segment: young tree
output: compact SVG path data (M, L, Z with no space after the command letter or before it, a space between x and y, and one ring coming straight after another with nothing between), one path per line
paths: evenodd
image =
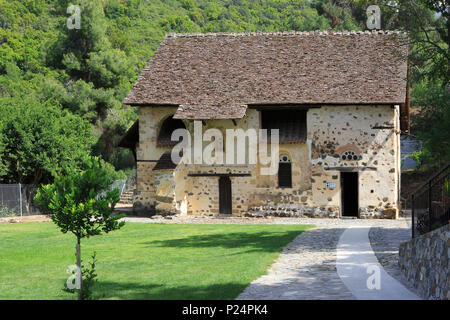
M106 163L102 160L96 157L91 157L86 159L84 168L78 169L66 166L64 174L56 175L53 183L40 188L35 198L36 203L51 215L51 219L61 230L64 233L70 232L74 234L76 238L76 259L78 282L80 285L78 289L78 299L82 300L82 290L81 239L109 232L121 228L125 223L117 221L124 215L113 215L114 208L119 199L119 194L118 190L108 191L113 181L109 170Z

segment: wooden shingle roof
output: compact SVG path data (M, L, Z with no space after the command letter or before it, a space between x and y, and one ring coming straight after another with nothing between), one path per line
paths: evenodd
M209 119L240 118L244 116L248 105L261 104L400 104L405 103L406 94L408 39L405 33L394 31L364 32L310 32L189 34L172 34L167 36L144 69L124 103L131 105L179 105L174 118L187 119Z

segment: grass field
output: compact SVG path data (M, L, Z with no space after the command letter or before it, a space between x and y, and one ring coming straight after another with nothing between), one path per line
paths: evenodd
M99 299L233 299L253 280L264 274L286 244L293 240L297 235L312 226L298 225L183 225L127 223L122 229L111 233L82 240L82 255L84 260L88 261L93 252L97 252L97 272L99 281L94 288L94 298ZM63 291L64 284L69 275L66 271L67 267L75 263L75 237L70 234L62 234L53 223L49 222L36 223L0 224L0 299L75 299L76 295Z

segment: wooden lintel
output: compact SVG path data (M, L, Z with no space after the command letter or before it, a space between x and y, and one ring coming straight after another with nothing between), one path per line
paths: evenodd
M375 167L325 167L324 170L332 170L344 172L350 172L363 171L368 170L375 171L378 169Z
M372 127L372 129L393 129L396 127L392 126L376 126Z
M251 176L251 174L249 173L188 173L188 176L195 177L240 177Z

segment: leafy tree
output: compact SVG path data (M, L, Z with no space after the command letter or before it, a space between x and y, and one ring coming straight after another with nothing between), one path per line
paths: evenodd
M100 2L74 1L73 4L79 5L81 9L81 20L80 29L68 29L65 24L61 23L57 40L47 49L47 62L48 66L59 69L63 72L62 81L58 79L48 79L42 87L45 99L54 99L60 102L63 107L68 109L79 116L90 121L94 128L93 132L102 142L99 147L94 148L94 154L100 155L108 162L117 157L117 148L115 144L124 133L128 125L137 118L136 110L122 106L122 102L129 90L138 73L137 60L130 51L127 55L122 49L113 47L107 35L107 28L108 22L105 16L104 4ZM113 2L112 7L121 12L124 7L117 2ZM60 1L58 6L63 7L65 1ZM124 118L117 118L117 114L124 115ZM129 121L123 126L123 120Z
M444 181L443 190L444 194L448 197L450 197L450 179L448 179Z
M0 144L4 150L0 155L0 162L6 169L6 175L1 179L7 183L17 183L37 185L41 183L47 183L51 181L53 172L61 169L64 164L71 163L88 155L94 142L89 123L61 109L56 105L48 101L42 104L38 100L31 98L24 100L20 98L10 98L0 100L0 117L2 125L0 129Z
M336 1L327 0L323 1L315 1L313 5L317 10L319 14L325 17L329 20L330 24L330 28L336 30L360 30L365 28L365 16L358 20L354 15L354 11L358 9L356 8L352 1Z
M360 20L364 19L365 9L369 4L377 4L381 10L382 29L399 29L408 32L410 40L410 54L409 58L410 70L411 104L413 110L411 131L417 135L423 142L423 148L414 154L415 159L427 166L437 166L450 160L450 149L449 145L450 137L449 126L450 110L449 95L450 71L449 31L450 27L449 16L449 2L433 0L404 0L400 1L378 0L359 0L350 5L354 16Z
M41 104L33 95L25 98L19 97L0 99L0 181L4 183L20 183L25 185L27 205L29 211L35 189L34 186L43 183L49 183L52 179L52 173L60 171L63 165L71 163L76 166L77 160L89 155L95 140L92 135L89 123L74 115L60 109L57 105L48 101Z
M445 148L436 148L438 141L446 141L445 130L437 130L430 136L425 124L441 118L447 111L444 99L434 99L437 85L442 95L449 82L449 1L427 0L311 0L156 0L152 1L132 0L85 1L81 0L0 0L0 100L11 98L33 100L46 104L50 103L90 122L93 139L97 141L91 152L118 166L120 156L115 144L137 117L136 110L122 105L122 101L129 91L141 69L153 55L167 32L242 32L302 30L362 30L366 28L366 8L374 3L381 8L382 29L398 29L407 31L411 40L410 53L410 81L412 106L425 110L419 114L425 121L413 122L412 130L425 142L426 153L435 158L446 158ZM81 9L81 29L68 30L66 23L68 16L66 9L70 4L79 5Z
M399 17L399 23L404 30L408 31L411 41L411 53L410 57L411 71L411 105L418 111L413 117L412 129L424 143L419 156L420 160L429 166L438 166L450 160L450 93L448 89L450 81L450 60L449 31L450 27L449 14L449 1L434 1L424 0L418 1L408 0L401 2L400 6L389 5Z
M450 161L450 92L437 81L424 80L414 85L414 89L411 102L415 106L419 106L416 113L411 116L416 130L420 139L424 141L424 145L422 149L418 151L415 155L418 161L429 166L442 165Z
M108 190L113 181L111 177L108 173L108 167L105 162L98 158L93 157L85 160L83 168L79 169L70 166L64 168L64 172L55 176L52 184L45 185L40 188L35 198L36 203L46 211L50 215L52 220L60 229L64 233L71 232L76 238L76 263L79 271L77 274L79 278L80 287L78 290L78 298L83 299L83 288L81 250L81 238L86 238L119 229L125 224L118 221L124 215L113 215L115 205L119 200L119 191L116 189L109 191Z
M2 177L6 175L7 173L7 168L3 161L0 161L0 179L1 181ZM4 143L0 138L0 160L4 153L5 145L4 147ZM0 123L0 132L4 131L3 130L3 128L2 128L4 124L1 121Z

